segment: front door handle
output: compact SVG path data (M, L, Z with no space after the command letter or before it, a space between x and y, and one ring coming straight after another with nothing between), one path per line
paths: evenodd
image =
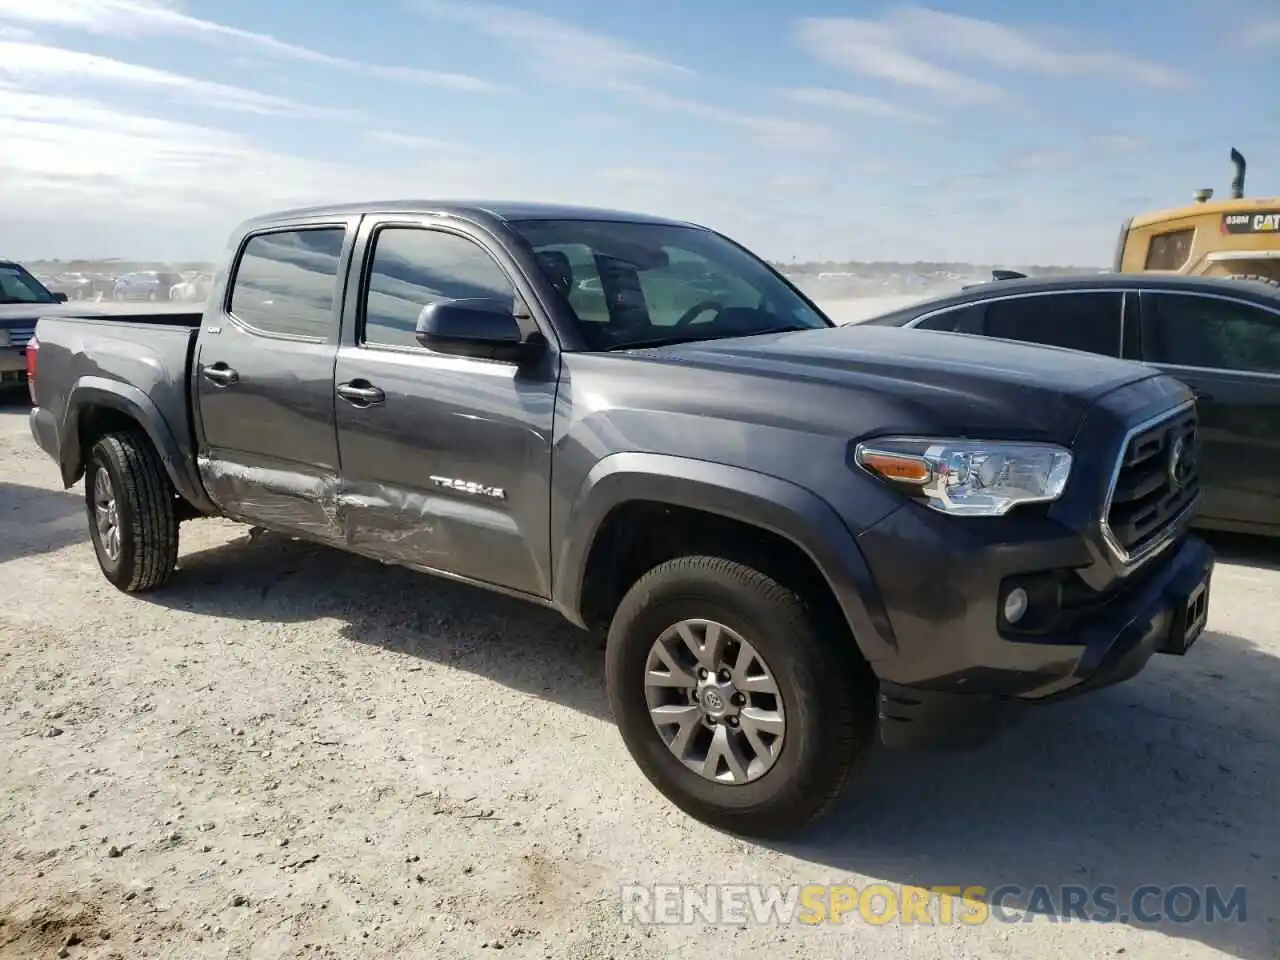
M357 380L338 385L336 389L337 394L354 406L365 407L383 403L385 399L385 394L383 390L362 380Z
M220 362L210 365L206 365L201 368L201 372L204 378L222 388L238 381L239 377L238 372L230 367L224 362Z

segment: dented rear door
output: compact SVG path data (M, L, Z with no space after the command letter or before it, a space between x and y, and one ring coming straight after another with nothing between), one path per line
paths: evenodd
M249 234L238 249L227 283L212 292L199 338L192 376L200 478L214 503L233 518L331 543L341 543L346 538L338 516L338 456L333 399L333 371L339 328L341 278L345 273L356 221L333 221L265 227Z

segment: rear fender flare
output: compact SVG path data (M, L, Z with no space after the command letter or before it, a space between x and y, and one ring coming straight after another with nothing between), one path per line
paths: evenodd
M64 419L60 432L60 461L64 485L70 488L83 474L87 452L80 447L80 417L84 410L94 407L106 407L124 414L134 421L148 437L159 455L167 473L177 492L192 505L205 512L218 513L217 509L207 497L196 473L193 457L186 453L155 403L140 388L117 381L91 376L82 378L69 391Z
M630 501L658 502L708 512L766 530L792 542L812 560L832 590L864 656L871 663L894 655L898 646L874 580L853 536L834 509L817 495L789 481L741 468L686 458L646 453L617 453L598 461L584 480L568 512L555 569L553 597L556 606L576 625L584 625L581 603L591 546L610 511Z

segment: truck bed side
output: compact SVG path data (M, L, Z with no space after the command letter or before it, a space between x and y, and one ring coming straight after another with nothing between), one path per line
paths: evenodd
M87 317L41 317L34 340L39 347L31 426L43 449L60 463L64 485L70 487L83 475L86 452L101 434L135 426L147 432L180 495L202 512L215 512L200 483L195 466L190 386L190 371L201 317L199 313L179 312L139 316Z

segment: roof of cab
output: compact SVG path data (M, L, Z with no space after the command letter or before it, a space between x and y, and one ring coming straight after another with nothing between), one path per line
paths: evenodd
M330 216L339 217L366 214L407 214L452 216L476 222L513 222L535 220L579 220L616 221L675 226L698 226L688 222L633 212L563 204L515 201L400 199L394 200L352 202L274 211L253 218L242 224L242 230L285 221L313 220Z

